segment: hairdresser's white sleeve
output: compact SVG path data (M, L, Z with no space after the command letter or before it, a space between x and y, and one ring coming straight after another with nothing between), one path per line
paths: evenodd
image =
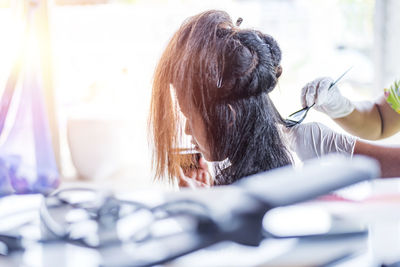
M356 138L348 135L335 132L323 124L314 122L312 123L308 123L300 124L290 128L286 131L291 150L293 150L301 160L305 160L322 156L331 153L337 153L346 155L350 157L353 155Z

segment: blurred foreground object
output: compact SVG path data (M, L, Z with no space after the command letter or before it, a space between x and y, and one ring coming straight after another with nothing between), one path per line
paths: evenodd
M84 249L86 255L92 255L98 266L151 266L167 262L200 249L225 241L229 241L247 246L259 246L266 238L273 240L263 227L263 216L270 210L276 207L292 205L358 182L375 178L379 175L379 168L376 162L364 157L356 157L352 160L342 157L330 157L308 162L302 169L296 170L290 167L286 167L248 177L232 185L200 190L182 190L181 192L157 194L163 197L154 202L156 194L152 195L151 203L139 195L132 199L117 197L107 192L101 192L90 189L80 188L62 189L41 200L39 222L31 219L8 226L9 231L3 227L0 233L0 238L7 248L3 254L12 257L22 259L21 254L27 253L36 246L41 246L46 255L55 255L54 252L67 244L69 249ZM32 235L32 231L15 230L19 227L33 227L41 227L41 236ZM56 257L44 257L42 264L51 266L60 260ZM10 219L21 213L15 212L1 217Z

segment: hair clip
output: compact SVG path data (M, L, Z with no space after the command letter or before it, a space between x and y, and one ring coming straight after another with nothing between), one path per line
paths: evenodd
M236 26L239 27L243 21L244 20L240 17L239 17L236 22Z
M221 88L222 86L222 77L220 77L217 82L217 88Z

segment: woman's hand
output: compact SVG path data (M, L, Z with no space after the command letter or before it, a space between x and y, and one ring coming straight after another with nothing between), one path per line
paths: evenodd
M208 169L208 166L206 162L202 156L199 160L199 164L198 168L184 169L180 168L178 176L178 183L179 187L186 187L194 189L196 188L203 187L209 188L210 187L214 184L213 178Z

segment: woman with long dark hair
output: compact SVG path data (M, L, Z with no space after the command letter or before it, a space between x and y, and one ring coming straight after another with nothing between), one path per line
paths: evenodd
M281 51L276 41L270 36L254 30L241 29L233 24L228 14L222 11L211 11L204 12L188 19L173 36L163 54L156 69L154 78L149 125L154 147L154 166L158 179L167 176L173 181L177 177L183 187L195 181L195 186L220 185L230 184L243 177L256 173L291 164L292 158L286 140L287 131L284 126L284 122L268 95L275 87L282 70L280 65ZM183 128L188 135L192 137L192 142L196 150L200 152L207 161L218 161L224 164L215 164L216 168L215 177L210 177L204 159L200 158L200 165L190 174L181 170L182 158L175 148L180 146L183 135ZM186 117L186 126L182 128L180 113ZM351 138L349 145L353 145Z

